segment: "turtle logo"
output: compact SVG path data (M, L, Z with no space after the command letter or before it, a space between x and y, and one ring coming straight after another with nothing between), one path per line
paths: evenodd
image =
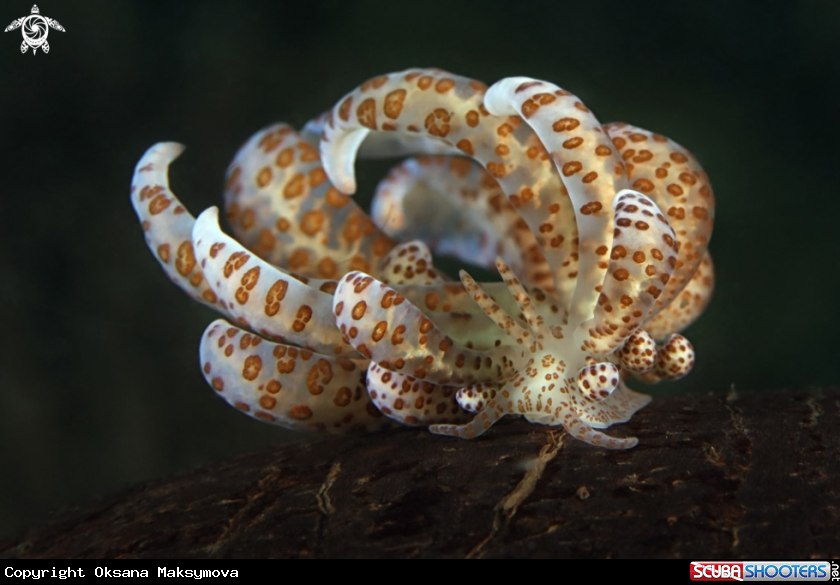
M3 32L8 32L22 27L23 42L20 47L22 53L26 53L27 49L31 47L34 55L39 47L44 53L48 53L50 48L47 41L48 31L50 27L61 32L65 32L65 29L55 20L40 15L40 11L36 4L32 6L31 15L14 20Z

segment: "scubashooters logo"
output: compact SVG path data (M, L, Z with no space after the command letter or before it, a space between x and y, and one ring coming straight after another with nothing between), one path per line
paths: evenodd
M57 21L41 15L37 5L33 5L30 16L15 19L3 32L7 32L21 28L23 37L23 41L20 47L22 53L26 53L29 48L32 48L33 56L39 47L46 54L50 49L47 38L50 27L61 32L65 32L65 30Z
M695 561L691 563L690 576L691 581L787 581L798 582L835 580L832 564L836 567L836 563L830 563L826 561Z

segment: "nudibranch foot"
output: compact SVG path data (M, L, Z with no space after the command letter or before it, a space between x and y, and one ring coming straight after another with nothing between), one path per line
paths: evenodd
M472 439L481 435L504 416L509 413L505 410L501 403L495 399L490 399L484 407L469 423L462 425L453 425L437 424L429 426L429 431L435 434L459 437L466 439Z
M638 439L634 437L622 438L611 437L582 423L576 428L570 429L570 434L582 441L594 446L615 450L624 450L634 448L638 443Z
M525 418L533 423L554 426L561 426L572 436L591 445L612 449L620 450L634 448L638 443L638 439L633 437L627 438L618 438L607 435L591 427L570 413L563 417L538 415L530 415L526 414ZM478 437L507 414L520 414L506 406L498 398L490 400L482 411L470 422L464 425L450 425L436 424L429 427L430 432L441 435L453 436L465 439L472 439Z
M594 428L603 429L613 425L628 422L634 414L649 404L652 398L648 395L636 392L628 388L621 379L617 388L605 399L595 402L578 404L577 414L583 422Z
M461 273L462 282L473 295L473 299L497 325L517 343L507 350L515 372L506 378L503 386L494 393L479 393L479 389L461 389L456 397L462 396L467 406L477 405L479 395L487 401L483 408L467 408L478 411L476 417L466 425L435 425L429 428L433 433L472 438L483 433L502 417L509 414L522 414L531 422L555 426L562 426L573 436L593 445L625 450L636 445L637 439L617 439L594 429L586 421L592 421L602 428L620 420L624 421L646 403L645 399L636 397L622 389L619 368L611 362L599 362L579 349L573 336L564 336L562 324L547 324L542 317L534 312L533 301L509 266L499 257L496 264L521 314L519 320L507 312L477 283L465 272Z

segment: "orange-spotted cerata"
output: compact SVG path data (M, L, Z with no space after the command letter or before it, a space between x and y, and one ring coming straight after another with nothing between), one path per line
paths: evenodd
M236 239L222 233L215 206L194 218L169 189L168 168L184 147L164 142L149 148L136 167L131 193L149 247L169 277L192 297L224 315L205 330L200 347L201 368L210 386L233 406L258 419L291 428L331 431L374 430L398 423L428 426L433 433L470 438L480 435L505 414L524 415L528 421L555 426L592 445L618 449L633 448L638 439L610 437L599 430L627 420L651 399L625 386L630 374L649 382L686 376L694 364L694 348L679 332L701 315L713 289L713 267L707 249L714 217L714 198L706 175L692 154L665 136L622 123L602 125L577 96L550 83L523 77L505 78L488 88L485 84L435 69L414 69L373 78L342 98L333 109L308 123L300 133L281 123L257 133L240 149L227 173L225 212ZM356 156L419 155L400 163L376 189L370 217L354 203ZM433 252L499 271L503 282L478 283L462 270L459 281L447 278L433 265Z

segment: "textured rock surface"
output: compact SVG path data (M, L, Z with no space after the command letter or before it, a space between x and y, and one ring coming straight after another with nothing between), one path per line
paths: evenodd
M338 437L292 443L133 488L67 513L17 539L0 542L0 558L72 557L182 558L187 557L526 557L825 558L840 554L840 432L840 389L832 388L803 392L658 399L615 434L639 436L639 446L626 452L597 449L555 431L518 421L501 424L479 439L464 442L410 429L357 438Z

